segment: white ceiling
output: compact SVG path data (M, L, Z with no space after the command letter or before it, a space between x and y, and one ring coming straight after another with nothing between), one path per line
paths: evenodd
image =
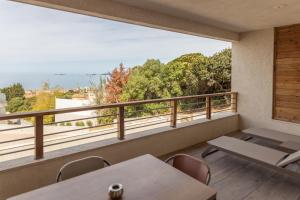
M293 24L300 23L300 0L114 0L116 1L133 6L159 12L165 14L207 24L221 28L237 32L242 32L261 29Z

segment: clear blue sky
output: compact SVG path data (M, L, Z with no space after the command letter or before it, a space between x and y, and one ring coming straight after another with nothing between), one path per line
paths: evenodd
M0 0L0 64L1 72L9 72L66 73L101 73L109 71L121 62L127 67L142 64L149 58L159 59L163 62L167 62L182 54L194 52L199 52L209 56L223 49L231 46L231 43L171 32L128 24L86 16L27 5L5 0Z

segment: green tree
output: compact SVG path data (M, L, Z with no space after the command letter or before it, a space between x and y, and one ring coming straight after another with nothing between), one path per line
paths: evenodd
M121 101L128 101L141 100L161 98L168 97L170 96L164 84L162 77L162 69L165 65L158 60L150 59L145 62L142 66L137 66L133 68L130 74L128 81L123 90ZM162 112L164 111L157 109L161 107L166 107L165 103L160 104L148 104L131 107L126 107L127 117L132 116L137 116ZM145 112L138 112L142 110Z
M164 64L157 60L152 59L148 60L141 66L134 67L131 71L128 81L123 90L121 101L147 100L148 99L165 98L179 96L184 96L195 95L225 91L230 89L231 59L231 49L226 49L217 53L210 57L207 57L199 53L194 53L183 55L166 64ZM139 109L146 110L150 110L162 106L158 104L148 104L146 105L138 106ZM127 108L128 112L133 112L137 108L131 108ZM195 102L182 102L183 104L192 103L197 103ZM203 105L203 101L201 99L199 103Z
M231 49L224 49L224 50L215 54L211 57L210 58L210 66L209 64L210 69L212 84L214 86L213 89L214 92L219 92L226 91L230 90L231 86L231 63L232 53Z
M207 68L208 61L207 57L206 57L199 53L195 53L191 54L187 54L179 57L168 63L164 69L164 74L163 76L165 84L172 97L177 96L186 96L199 94L206 93L208 86L209 74Z
M14 97L16 98L12 98L8 103L6 107L6 110L11 113L20 112L24 112L31 111L35 103L36 99L35 97L30 98L26 98L26 99L22 97Z
M24 99L21 97L15 97L11 99L10 100L7 105L6 108L7 111L11 113L19 112L23 110L24 103Z
M12 98L19 97L23 98L25 93L25 91L23 87L20 83L13 83L15 84L11 85L8 87L1 89L1 92L5 94L7 102L9 102Z
M133 68L129 77L127 83L124 88L121 99L124 101L142 100L160 98L168 96L168 93L164 86L161 75L162 75L162 69L165 65L158 60L150 59L145 62L142 66L137 66Z

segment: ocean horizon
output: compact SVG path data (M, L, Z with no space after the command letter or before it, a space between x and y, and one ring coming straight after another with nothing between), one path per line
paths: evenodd
M60 87L66 89L74 89L80 87L89 87L93 83L99 83L100 76L105 77L105 74L88 74L56 73L0 73L0 88L7 87L15 83L21 83L25 90L34 90L38 89L42 87L43 83L48 82L51 88Z

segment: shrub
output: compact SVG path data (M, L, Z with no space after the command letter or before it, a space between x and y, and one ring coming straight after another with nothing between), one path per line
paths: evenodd
M87 126L92 127L93 126L93 122L90 120L89 119L86 123Z
M63 122L58 124L60 125L58 126L65 126L65 123Z
M77 126L84 126L84 122L80 121L79 121L74 124Z
M67 126L72 126L72 123L71 122L67 122L66 125Z

